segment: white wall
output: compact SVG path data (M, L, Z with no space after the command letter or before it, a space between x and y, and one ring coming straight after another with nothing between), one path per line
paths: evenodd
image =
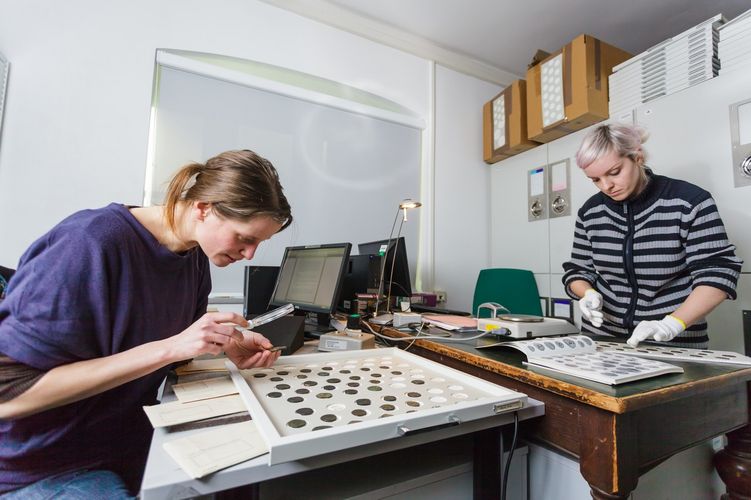
M59 220L77 209L100 206L113 201L137 205L142 201L155 49L172 48L227 55L283 66L350 85L397 102L424 117L432 115L432 66L431 62L253 0L141 0L110 2L91 0L39 0L24 2L0 0L0 49L11 63L11 69L0 152L0 232L0 263L14 267L25 247ZM448 138L456 131L450 145L441 146L435 155L441 169L435 188L437 193L452 192L442 182L470 184L482 181L480 105L498 91L492 85L442 69L435 84L441 91L437 104L441 134ZM474 285L474 276L462 275L441 282L449 297L458 298ZM454 195L448 203L486 218L487 196L474 193L466 206ZM486 249L485 226L480 226L472 236L475 248ZM444 231L435 246L447 249L444 240L455 240ZM443 256L443 264L458 256L453 252ZM456 103L443 103L442 99L457 99Z
M496 86L437 65L436 71L435 144L435 272L435 289L447 290L447 305L452 308L467 311L471 310L475 282L480 270L490 266L489 232L490 224L490 169L482 160L482 106L502 89Z
M0 49L12 63L0 161L0 184L14 188L0 203L3 213L24 214L12 219L2 216L3 234L14 234L13 243L0 249L2 261L14 260L36 235L63 216L77 209L116 200L139 204L142 195L155 48L166 47L225 54L280 65L338 81L382 95L424 115L429 104L425 98L427 63L422 60L252 0L225 0L214 2L163 0L104 3L93 0L31 2L0 1Z

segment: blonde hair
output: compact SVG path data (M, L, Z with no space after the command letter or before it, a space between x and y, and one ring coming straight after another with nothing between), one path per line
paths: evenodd
M645 129L637 126L621 124L612 124L608 125L601 125L588 132L583 139L575 158L578 166L583 169L588 167L593 162L613 151L621 157L627 157L636 162L640 153L643 160L646 159L646 154L642 147L643 143L647 141L648 135ZM644 161L639 165L644 169Z
M176 230L175 212L178 203L196 201L209 202L216 213L226 219L245 220L256 217L269 217L282 225L280 232L292 223L291 208L283 192L276 169L269 161L250 150L237 150L222 153L207 160L205 164L193 163L183 166L173 177L169 184L165 201L165 216L171 229Z

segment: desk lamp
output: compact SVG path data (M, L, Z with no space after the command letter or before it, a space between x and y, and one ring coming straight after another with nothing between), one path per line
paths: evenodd
M392 319L392 315L389 312L393 275L396 258L396 247L394 250L392 257L385 314L378 315L380 301L383 291L385 270L387 258L392 241L398 241L402 230L403 225L407 220L407 210L420 207L422 203L409 199L405 199L399 205L394 220L381 264L378 293L376 300L375 310L373 317L376 323L386 323ZM393 238L393 232L401 211L403 215L400 223L396 238Z

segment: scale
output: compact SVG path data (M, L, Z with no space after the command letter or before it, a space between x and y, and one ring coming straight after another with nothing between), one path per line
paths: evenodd
M494 318L478 318L478 330L487 332L491 332L499 336L503 336L520 339L524 339L537 337L576 334L581 333L577 327L564 319L518 314L504 314Z

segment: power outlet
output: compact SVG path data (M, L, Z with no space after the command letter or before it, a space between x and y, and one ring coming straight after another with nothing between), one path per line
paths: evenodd
M436 299L437 303L441 303L442 304L446 303L447 299L447 295L445 291L435 291Z

